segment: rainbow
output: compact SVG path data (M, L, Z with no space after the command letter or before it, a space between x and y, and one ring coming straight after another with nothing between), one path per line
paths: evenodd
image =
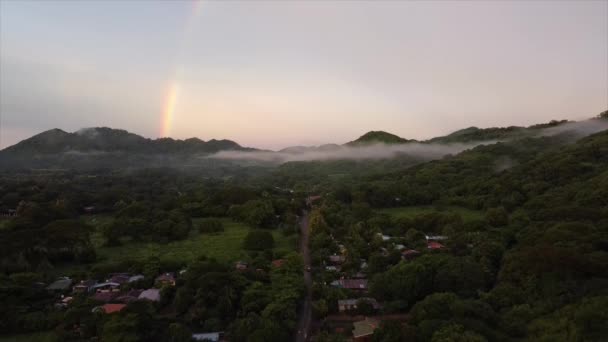
M160 131L159 135L161 138L170 136L175 115L179 91L179 82L183 69L180 64L186 46L192 33L193 25L197 20L200 14L202 6L202 0L193 0L193 5L191 13L185 22L183 30L182 38L179 42L175 59L177 65L174 70L166 88L166 93L163 100L161 116Z

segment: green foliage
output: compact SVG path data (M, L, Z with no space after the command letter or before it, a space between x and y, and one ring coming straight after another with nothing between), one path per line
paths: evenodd
M254 227L269 228L273 228L273 226L276 222L275 212L272 204L270 201L262 200L251 200L241 205L233 206L230 210L231 216L244 222Z
M252 250L261 251L271 249L274 247L274 240L273 236L270 232L262 230L251 230L245 237L243 244L243 247L248 250Z
M200 233L212 233L223 232L224 230L224 226L221 220L213 218L208 218L206 219L200 220L198 224L198 228Z
M463 326L456 324L452 324L446 326L442 328L438 331L433 334L431 342L485 342L488 340L480 335L476 333L471 331L465 330Z
M504 226L508 224L508 214L504 207L501 207L497 208L491 208L486 211L485 218L488 223L492 226L496 227L500 227Z

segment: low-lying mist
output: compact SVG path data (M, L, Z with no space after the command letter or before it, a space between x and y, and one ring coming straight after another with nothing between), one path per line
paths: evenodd
M481 141L466 143L433 143L415 142L400 144L387 144L381 143L361 145L333 145L329 147L320 147L298 148L293 150L271 151L220 151L205 158L239 161L251 161L277 163L282 163L298 161L362 160L387 159L404 156L427 160L438 159L450 154L456 154L476 146L493 144L498 142L511 140L511 137L506 139ZM608 129L608 120L593 119L577 122L570 122L553 127L543 129L534 133L530 131L528 136L552 136L563 135L567 138L579 138L600 132ZM510 168L509 162L496 166L500 169Z
M380 143L360 146L347 146L349 145L336 146L331 149L315 149L313 148L302 151L281 151L277 152L269 151L255 151L251 152L237 151L221 151L208 157L210 158L236 160L245 160L280 163L299 161L359 160L387 159L405 155L423 159L437 159L449 154L455 154L482 144L494 143L494 141L488 142L441 144L437 143L421 143L387 144Z
M582 137L600 132L608 129L608 120L600 119L591 119L589 120L580 121L574 122L570 122L560 125L553 127L543 129L540 135L545 136L553 136L561 134L566 134L571 135L577 137Z

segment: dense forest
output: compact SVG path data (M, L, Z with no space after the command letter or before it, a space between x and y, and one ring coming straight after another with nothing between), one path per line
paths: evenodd
M23 153L0 162L5 167L0 176L0 294L0 340L101 341L182 341L223 339L233 341L293 341L306 294L303 272L312 274L312 341L345 341L362 337L374 341L604 341L608 335L608 161L608 131L582 132L580 127L606 125L607 111L582 126L557 130L572 123L557 121L537 126L484 129L468 128L421 144L486 142L433 160L405 154L390 159L287 162L280 165L222 162L177 168L171 165L135 167L110 166L88 154L86 167L70 168L70 158L62 157L59 167L36 168L40 160L18 165L38 145L28 142ZM311 264L309 270L298 250L302 217L309 221ZM365 145L377 138L386 144L413 143L406 139L373 131L351 145ZM148 153L164 145L121 133L125 144L135 140L138 153ZM180 144L216 150L202 142L165 142L167 149L179 149ZM66 146L52 145L41 160L48 161ZM54 133L80 144L80 136ZM85 145L92 151L103 145Z

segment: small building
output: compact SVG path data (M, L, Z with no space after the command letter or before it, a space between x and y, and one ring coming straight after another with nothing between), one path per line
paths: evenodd
M72 302L73 298L73 297L68 296L63 298L55 304L55 307L59 309L62 309L68 307L68 305Z
M145 279L145 276L140 274L136 275L130 276L127 282L130 283L136 282L141 280Z
M236 261L235 268L236 270L243 271L248 269L248 264L246 262L242 261L238 261L237 263Z
M176 281L175 274L171 272L166 273L162 274L155 279L155 284L157 284L163 286L175 286Z
M86 293L91 292L93 288L92 287L97 284L97 280L81 280L80 282L72 287L72 291L75 293Z
M372 336L374 332L379 326L380 322L377 320L369 318L364 319L366 320L358 321L353 323L353 337L354 341L361 342L366 341L370 341Z
M93 308L92 312L102 312L106 314L110 314L122 311L126 306L126 304L104 304L104 305Z
M132 302L138 300L140 295L143 291L139 290L130 290L130 291L124 294L122 294L117 297L113 299L113 301L122 303L127 304Z
M110 278L105 281L109 283L114 283L123 284L128 282L131 277L132 276L128 273L112 273L114 274L110 274Z
M339 310L341 313L355 310L359 307L356 306L362 301L364 301L368 303L376 310L380 309L381 307L380 305L374 298L364 297L365 298L353 299L338 300L338 306Z
M368 280L366 279L340 279L332 282L330 285L335 287L347 289L355 291L363 292L367 291L368 285Z
M395 250L399 250L400 251L406 249L406 246L402 244L399 244L395 245Z
M278 268L282 267L285 263L286 261L283 259L276 259L278 260L274 260L270 263L272 263L272 267Z
M95 211L95 207L93 206L86 206L88 207L84 207L83 210L86 214L93 214Z
M98 292L94 294L91 298L96 301L101 302L107 303L108 302L113 301L118 297L120 296L120 292L116 291L111 291L109 292Z
M433 241L440 241L447 240L448 238L447 236L441 235L425 235L426 240L428 241L432 240Z
M116 292L120 291L120 288L121 284L116 282L105 282L103 283L98 283L91 286L90 287L90 291L103 292Z
M138 297L138 299L142 300L146 300L155 302L159 302L161 297L159 289L151 288L153 289L148 289L143 291Z
M402 251L402 257L406 260L411 260L419 256L420 256L420 252L419 252L416 250L410 249L409 249Z
M335 265L341 264L344 263L345 259L346 258L342 255L330 255L329 258L329 262Z
M440 250L445 248L445 246L440 243L436 241L428 241L427 246L428 249L431 250Z
M205 333L196 333L192 334L192 339L196 341L215 342L221 341L220 340L221 336L224 332L209 332Z
M336 266L330 265L331 266L326 266L325 269L330 272L338 272L342 269L341 268L340 266Z
M363 279L367 278L367 275L364 273L360 271L352 275L352 278L355 279Z
M2 216L7 217L16 217L17 215L17 210L13 209L8 209L2 213Z
M59 292L68 291L70 288L72 284L72 280L68 277L63 277L58 279L49 285L47 286L47 290L52 291Z

